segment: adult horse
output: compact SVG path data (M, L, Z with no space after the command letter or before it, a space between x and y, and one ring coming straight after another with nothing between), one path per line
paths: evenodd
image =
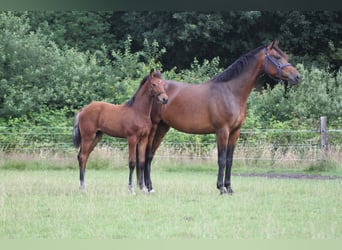
M101 138L104 133L113 137L127 138L129 151L129 191L134 194L132 175L136 164L136 160L138 161L137 172L138 181L141 189L143 186L143 175L139 173L138 168L144 168L145 161L144 156L148 140L148 136L152 126L150 115L154 97L162 104L166 104L168 100L164 87L164 82L159 71L156 72L152 69L149 75L142 80L137 91L131 99L125 103L120 105L116 105L104 102L92 102L77 113L74 121L73 134L73 141L76 148L80 147L78 155L78 159L80 171L80 188L85 190L85 174L86 164L89 156L92 151ZM142 157L135 157L140 154Z
M145 183L149 191L153 191L150 175L152 159L163 138L171 127L182 132L196 134L204 134L215 133L216 137L218 153L218 169L217 186L221 194L232 194L233 192L231 185L231 171L233 160L233 155L236 144L240 134L240 129L246 118L247 100L258 77L265 73L278 80L285 80L293 84L297 84L300 78L300 74L288 61L288 57L278 46L278 41L274 41L267 46L262 46L253 50L237 59L232 65L206 82L201 84L190 84L172 81L169 80L165 81L165 89L169 99L168 104L163 106L159 105L153 105L151 115L151 119L153 123L149 138L149 142L146 150Z

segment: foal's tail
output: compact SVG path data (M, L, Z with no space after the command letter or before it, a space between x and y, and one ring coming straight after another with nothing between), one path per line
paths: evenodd
M74 121L73 130L73 143L76 148L79 148L81 143L81 136L79 126L79 116L80 112L78 112L75 117Z

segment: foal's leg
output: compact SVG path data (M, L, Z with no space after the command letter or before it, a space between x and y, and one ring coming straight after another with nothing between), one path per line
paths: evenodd
M220 194L226 194L227 190L224 186L223 182L224 174L224 170L226 166L227 152L227 147L229 134L228 129L224 128L223 128L216 132L217 145L218 149L218 172L217 183L217 187L220 191Z
M150 133L149 140L148 144L146 148L145 165L144 173L145 181L145 185L146 185L149 192L154 192L154 190L152 186L151 175L151 163L154 157L156 151L159 147L163 139L171 127L167 125L167 124L162 121L157 125L158 126L154 125L153 126Z
M102 137L102 132L97 132L94 139L90 136L84 137L82 137L82 141L80 149L78 156L79 165L80 169L80 189L85 190L86 186L85 185L85 174L86 164L90 154L91 153L98 142Z
M80 171L80 188L81 190L85 190L86 187L85 182L85 174L86 164L90 153L91 143L92 145L92 140L85 140L83 137L79 153L78 154L78 159Z

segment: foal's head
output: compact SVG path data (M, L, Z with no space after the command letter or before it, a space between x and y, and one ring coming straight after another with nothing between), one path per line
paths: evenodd
M153 98L155 98L162 104L167 104L168 100L168 97L165 91L164 87L165 83L163 79L159 70L155 72L154 69L151 69L150 74L147 79L147 83L148 83L150 88L150 92Z
M265 73L271 77L277 80L284 80L289 82L293 84L297 84L300 79L300 75L298 71L288 62L288 57L283 51L278 48L278 41L276 40L264 48L264 59L265 57L264 67Z

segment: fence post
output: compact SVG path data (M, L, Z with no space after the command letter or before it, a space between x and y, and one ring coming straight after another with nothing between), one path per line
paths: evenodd
M321 144L321 153L322 159L324 162L327 158L328 145L327 132L327 118L326 116L322 116L321 118L320 116L320 126Z

